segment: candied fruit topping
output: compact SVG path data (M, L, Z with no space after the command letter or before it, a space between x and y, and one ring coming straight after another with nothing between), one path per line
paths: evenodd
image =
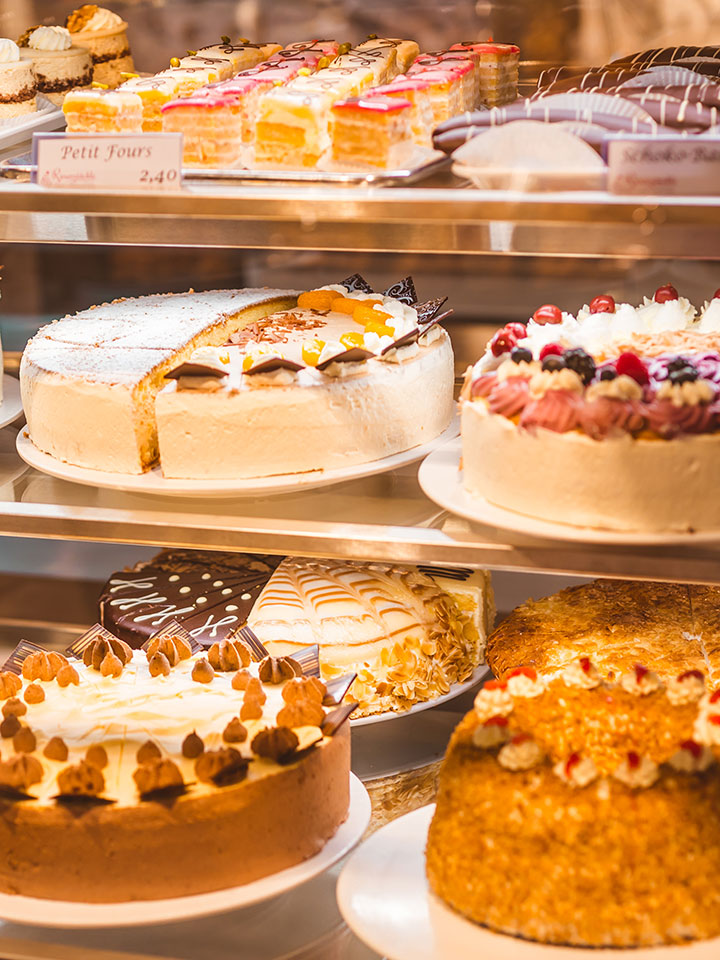
M322 311L329 311L332 307L333 302L338 298L337 291L327 290L313 290L301 294L298 298L298 307L305 309L312 309Z
M490 342L490 348L493 355L498 357L505 353L510 352L516 347L517 341L514 335L505 330L499 330L492 338Z
M548 356L552 355L561 356L563 355L564 349L562 345L558 343L549 343L542 348L539 355L539 359L542 361Z
M655 302L660 303L679 299L679 294L675 287L671 284L666 284L659 287L654 294L654 298Z
M363 347L363 335L359 332L347 332L349 333L342 334L339 341L348 349Z
M640 683L649 672L649 668L646 667L640 664L635 664L634 669L637 683Z
M568 758L565 765L565 773L569 776L572 770L576 765L580 763L580 755L577 753L572 753Z
M519 322L510 322L504 325L504 331L510 334L519 340L525 338L527 335L527 331L526 324Z
M627 762L628 766L631 770L639 768L641 760L639 754L633 751L629 751L627 755Z
M484 721L483 726L488 727L508 727L508 721L507 717L500 715L496 715L487 719L489 720Z
M677 678L678 681L683 681L690 678L696 678L699 680L704 681L704 674L699 670L695 669L691 669L684 672L680 674Z
M352 314L354 320L358 323L366 326L370 323L383 323L388 320L393 320L392 315L384 311L375 309L370 305L370 301L364 301L357 304Z
M530 740L531 738L529 734L525 733L519 733L512 737L510 742L514 745L520 745Z
M507 687L507 682L499 680L488 680L484 685L483 689L488 690L496 690L494 689L505 690Z
M355 312L358 307L363 306L370 310L374 304L382 304L382 298L372 299L368 299L358 300L353 298L339 297L336 296L332 303L332 311L337 312L344 313L350 316L354 316Z
M534 668L527 666L521 666L511 670L508 674L508 679L517 676L525 676L534 681L537 680L537 672Z
M325 341L316 338L304 342L302 348L302 358L305 364L309 366L316 366L320 355L325 345Z
M590 673L592 667L592 663L589 657L580 657L580 663L581 669L586 673Z
M647 367L637 355L631 352L624 352L617 359L615 366L618 375L628 375L637 382L641 386L646 385L649 381L649 376Z
M710 703L714 703L718 702L719 699L720 701L720 689L715 691L714 691L710 697Z
M694 758L697 759L702 755L702 746L692 739L688 739L680 743L680 748L691 753Z
M382 322L374 320L370 320L365 326L365 333L375 333L379 336L389 336L393 337L394 333L393 329L387 326Z
M589 305L589 310L591 314L600 313L615 313L616 304L614 298L609 295L599 295L592 299Z

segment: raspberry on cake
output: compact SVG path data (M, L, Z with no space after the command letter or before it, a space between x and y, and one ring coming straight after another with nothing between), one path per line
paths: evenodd
M30 61L22 58L17 43L7 38L0 38L0 119L7 119L33 112L37 109L36 95L37 91L37 82Z
M411 103L407 100L384 96L374 96L369 98L362 97L356 100L338 101L333 105L331 113L331 156L333 161L344 166L376 166L386 169L399 168L407 161L412 150Z
M709 698L679 703L661 683L641 697L603 680L588 688L559 678L541 683L539 695L528 699L503 691L503 716L487 717L489 699L480 699L455 730L441 771L438 800L427 842L427 874L432 891L460 914L497 932L562 946L635 948L679 943L720 936L720 895L714 882L714 866L720 856L720 839L714 811L720 799L720 770Z
M0 838L5 854L0 865L0 888L6 893L83 902L107 902L160 899L197 894L250 882L294 865L319 852L346 818L349 804L349 729L327 722L331 707L322 706L328 692L321 681L304 679L300 665L288 662L279 679L264 661L252 663L250 650L240 641L222 641L211 646L206 655L171 633L136 651L96 626L65 655L32 647L12 658L21 674L0 672L0 698L4 701L0 771Z
M141 98L136 93L115 90L91 88L83 90L73 90L66 95L63 106L68 132L129 133L142 132L143 106Z

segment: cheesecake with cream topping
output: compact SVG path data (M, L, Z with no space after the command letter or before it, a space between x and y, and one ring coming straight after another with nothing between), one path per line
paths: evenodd
M103 84L112 89L118 86L124 78L122 74L133 74L134 64L127 35L128 24L118 15L109 9L93 4L84 4L67 16L66 25L72 36L74 45L82 47L90 53L93 65L93 81Z
M114 902L161 899L197 894L250 882L297 864L319 852L347 817L349 799L349 731L347 725L338 727L325 685L291 660L268 657L256 663L243 641L224 641L197 652L181 632L170 631L136 651L97 628L74 657L29 645L0 676L2 758L0 762L0 838L5 854L0 865L0 889L7 894L87 902Z
M73 43L72 36L65 27L41 25L30 29L19 38L20 54L23 59L29 61L37 82L37 91L57 105L62 105L66 95L70 90L88 88L92 82L92 63L89 53L84 48Z
M37 111L37 81L33 72L31 62L21 57L20 50L17 44L9 38L0 38L0 119L8 119Z

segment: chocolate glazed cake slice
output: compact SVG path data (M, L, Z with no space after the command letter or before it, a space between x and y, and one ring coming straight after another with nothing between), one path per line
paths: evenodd
M177 619L204 647L226 638L245 623L256 599L282 558L278 557L178 550L164 551L147 563L137 565L134 569L114 573L104 586L99 601L100 621L105 628L132 646L138 648L169 621Z

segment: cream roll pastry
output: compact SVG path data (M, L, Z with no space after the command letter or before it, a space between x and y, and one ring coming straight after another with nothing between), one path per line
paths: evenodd
M0 888L4 893L85 902L152 900L202 893L249 882L299 863L319 851L347 817L349 798L349 734L346 719L353 705L338 706L320 679L304 675L298 662L268 656L256 663L242 640L224 640L202 652L176 622L136 652L97 624L63 655L22 642L0 673L1 735L0 784L0 839L4 853L0 867Z
M170 372L168 385L157 395L156 408L161 466L166 477L233 479L334 469L377 460L434 439L449 425L453 412L453 354L449 337L438 323L439 301L413 305L395 297L338 284L301 294L294 309L279 312L245 327L220 348L197 350L188 363Z
M493 504L530 517L572 525L648 532L720 529L720 501L714 493L720 461L720 402L720 341L713 319L715 296L698 320L695 308L668 283L636 308L600 294L574 316L549 303L539 308L528 323L510 323L494 335L484 356L468 371L461 397L464 486Z

